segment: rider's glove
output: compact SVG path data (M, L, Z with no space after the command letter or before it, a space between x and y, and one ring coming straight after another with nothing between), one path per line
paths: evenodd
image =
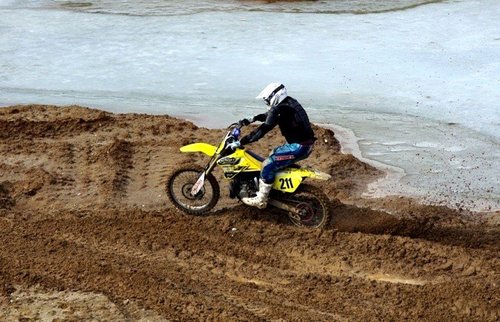
M235 141L233 142L228 144L228 148L229 148L234 151L237 148L241 147L241 145L239 141Z
M237 123L241 126L247 126L252 123L252 121L246 118L245 118L241 120Z

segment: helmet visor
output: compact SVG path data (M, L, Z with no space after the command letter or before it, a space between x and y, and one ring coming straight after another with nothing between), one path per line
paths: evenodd
M270 106L271 104L271 102L277 93L285 87L283 86L285 85L281 84L273 90L267 97L264 97L264 102L265 100L266 105Z

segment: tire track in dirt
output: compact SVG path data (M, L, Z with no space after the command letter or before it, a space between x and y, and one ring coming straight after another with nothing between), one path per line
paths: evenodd
M355 275L330 274L328 261L337 261L333 255L338 253L351 254L347 259L356 268L355 259L359 260L359 267L364 268L371 253L368 248L363 256L363 249L378 238L377 236L337 233L334 240L326 233L318 238L317 234L274 225L264 221L251 221L243 215L235 218L229 211L223 211L214 218L192 218L172 213L165 216L153 213L133 213L129 210L123 217L119 211L81 218L56 218L39 222L27 223L22 230L37 243L28 246L27 259L30 263L41 261L40 267L57 267L42 274L36 267L28 270L27 280L33 279L46 285L82 285L85 291L100 292L105 290L117 304L129 297L137 298L160 312L171 312L173 302L199 317L212 316L204 310L191 307L190 302L221 308L231 307L232 314L253 319L259 317L276 318L280 316L311 317L311 311L317 311L316 320L332 320L331 314L342 317L355 316L365 318L381 309L389 297L384 293L398 294L406 308L411 307L416 285L388 286L395 283L374 282ZM353 288L364 294L378 294L380 300L372 307L366 306L361 316L351 299ZM293 248L304 251L303 262L315 257L319 263L319 269L310 269L318 265L312 261L305 268L285 255ZM48 254L59 254L53 259L65 257L74 251L72 258L81 258L68 267L46 259ZM438 288L448 289L455 283L472 286L471 281L485 279L486 275L440 283ZM355 306L332 310L331 302L345 301ZM232 237L224 232L227 224L237 226L240 233ZM399 240L419 244L405 238L387 236L388 246ZM430 290L420 289L422 297L436 290L429 284ZM263 238L254 235L252 227L263 230ZM205 296L216 299L219 306L215 306ZM164 302L153 302L156 296ZM189 230L194 224L199 230ZM454 293L457 301L463 297ZM247 314L241 313L246 304ZM391 311L382 310L387 317ZM187 318L186 313L175 316ZM102 283L110 283L103 290ZM486 295L492 291L480 290ZM144 288L146 284L147 293L141 293ZM68 249L60 255L61 248ZM138 294L148 294L147 299ZM97 259L95 264L86 263ZM332 299L324 298L327 293ZM474 306L482 308L478 302ZM26 254L26 250L17 253Z
M98 176L98 180L100 187L101 195L105 195L107 200L118 202L127 197L126 193L129 182L129 178L128 173L133 166L132 161L133 149L132 145L129 141L115 138L110 142L106 142L97 152L97 162L99 171Z
M168 207L165 201L165 191L164 186L168 171L176 164L170 161L169 155L173 153L174 149L162 146L159 142L154 140L143 143L145 144L132 143L134 152L131 158L133 166L128 172L129 182L126 188L126 193L127 197L124 201L130 206L149 210Z
M86 141L82 145L78 147L76 158L76 166L73 175L75 176L77 183L77 197L83 205L89 205L92 201L99 204L102 204L104 198L101 191L104 190L100 188L100 180L99 172L101 172L100 167L97 163L96 152L96 148L100 146L99 144L88 140L89 139L83 139Z
M137 268L136 274L147 274L151 278L151 271L149 267L154 266L154 272L163 272L167 278L162 281L163 286L167 281L166 289L161 289L161 296L164 301L168 299L172 302L182 303L179 292L187 290L196 297L191 300L197 303L205 303L209 307L232 307L238 312L238 316L250 318L255 318L255 314L259 315L259 310L254 309L263 305L258 301L252 306L255 288L252 284L234 282L232 288L228 286L226 281L221 289L219 284L214 284L210 281L221 279L212 276L211 265L204 262L202 258L190 257L181 258L186 254L180 253L180 259L168 252L162 252L155 255L147 254L140 250L131 248L127 244L122 247L117 247L106 242L91 240L66 234L62 236L51 236L46 238L44 243L48 248L48 253L56 253L60 250L59 245L77 252L84 261L77 264L73 262L72 269L83 264L88 256L113 260L113 262L127 262L132 267L148 267L148 269ZM71 284L72 274L65 278L64 266L58 265L57 269L42 272L38 271L32 276L29 268L28 276L44 283L53 284ZM273 299L273 297L266 296L260 299L265 302L271 301L272 307L278 306L282 299ZM84 270L89 271L95 270L96 264L90 265L86 262ZM47 229L37 226L40 231L37 235L41 235ZM80 282L86 284L92 282L80 277ZM135 294L126 288L121 290L126 294ZM34 259L45 263L48 257ZM310 308L301 315L305 318L309 314ZM50 222L49 227L59 227L54 222ZM236 298L243 298L242 302L233 303ZM189 282L190 278L195 278L195 284ZM114 272L113 276L120 275L121 272ZM154 290L148 284L151 294ZM242 313L241 308L244 308L247 314ZM38 249L38 252L43 253L43 249ZM85 291L95 291L90 288ZM226 290L233 289L234 293ZM97 278L97 282L104 282ZM194 262L195 269L191 268ZM298 315L301 310L296 310ZM49 262L41 266L46 266Z
M137 298L137 294L150 294L150 299L140 303L144 305L152 305L176 312L176 306L187 307L190 302L203 303L203 306L212 307L219 306L214 302L221 299L214 299L214 295L201 292L196 292L197 288L193 288L193 284L183 280L183 276L163 265L155 265L153 269L142 259L128 256L124 258L118 254L104 254L100 251L89 249L80 245L61 241L51 240L51 244L62 243L70 252L59 249L55 250L56 246L46 247L33 247L36 253L48 253L45 257L41 258L27 250L27 254L34 255L32 264L28 264L28 259L18 259L25 268L22 278L38 283L42 283L47 287L59 287L70 288L80 285L80 290L102 292L110 295L112 301L118 303L130 298ZM57 263L52 254L56 252L61 252L63 256L71 252L78 256L63 264ZM168 275L181 282L180 284L173 283ZM91 262L93 258L102 258L95 263ZM189 294L197 294L196 298ZM48 269L39 269L43 267L48 267ZM114 293L112 289L120 291Z
M245 296L245 297L234 295L217 286L217 284L205 284L211 280L219 280L222 276L227 277L236 282L236 285L245 284L265 285L269 287L274 287L277 285L270 283L248 279L241 277L241 272L237 272L238 276L231 276L231 272L224 272L219 270L214 266L210 264L211 259L202 254L201 256L183 257L176 256L172 251L158 251L151 254L145 252L137 248L131 248L130 246L122 247L104 242L85 239L82 235L78 237L65 234L61 236L54 236L55 239L74 243L80 247L84 247L88 248L92 251L99 252L106 254L115 254L131 259L135 259L150 262L156 265L171 263L178 266L178 268L173 267L169 269L179 272L182 267L182 275L193 276L199 275L202 269L208 276L202 280L197 281L204 284L204 289L210 289L215 293L223 297L228 303L245 310L259 318L266 318L270 316L266 313L272 312L272 308L282 304L285 309L291 309L302 311L301 315L305 318L309 317L314 319L315 315L325 317L340 319L338 315L331 313L318 311L301 304L288 301L287 303L281 303L281 298L268 299L265 301L259 301L255 302L252 297ZM265 303L272 300L270 307ZM240 259L240 266L245 263ZM196 267L196 270L191 269L192 265ZM233 261L236 259L232 258L227 261Z
M276 273L273 268L267 268L267 274L273 274L267 277L269 282L256 281L242 277L245 273L238 269L245 265L246 261L242 259L238 259L231 256L218 257L214 264L214 254L204 254L193 254L188 251L181 251L176 254L170 251L153 252L155 254L148 254L130 245L126 245L119 247L106 243L87 240L73 237L68 239L66 235L61 238L72 241L81 246L88 245L92 245L91 248L97 250L110 254L120 254L130 258L140 259L159 263L167 261L177 265L186 271L182 275L193 276L199 276L201 269L208 276L198 282L205 284L204 287L213 290L218 294L222 296L238 307L244 308L255 314L261 311L260 307L264 304L262 303L252 305L252 297L247 297L240 301L235 303L235 298L242 298L232 294L221 290L215 285L206 284L207 282L213 280L220 280L221 278L228 277L239 284L262 284L275 288L277 284L271 281L283 279L283 276L275 277ZM311 314L311 309L301 305L303 311L304 309L307 313L304 317ZM278 306L282 298L272 301L273 307ZM300 306L297 302L288 306L296 307ZM196 270L191 269L192 266L196 267ZM329 313L322 312L322 316ZM226 270L230 267L235 270ZM152 247L146 245L146 248ZM285 286L282 290L286 290Z

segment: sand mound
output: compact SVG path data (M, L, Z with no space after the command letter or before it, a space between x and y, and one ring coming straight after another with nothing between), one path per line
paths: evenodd
M332 174L334 179L320 185L331 199L332 221L326 229L318 231L297 228L272 210L260 211L246 207L228 198L228 190L219 173L222 198L213 213L206 217L187 216L176 211L169 203L164 191L165 180L175 167L189 163L204 165L205 156L179 154L179 146L196 141L217 143L225 131L200 128L189 122L169 117L131 114L118 115L81 107L62 107L32 105L0 108L0 233L3 237L0 252L0 320L93 320L162 320L270 320L365 321L388 320L439 321L495 321L499 319L498 273L500 269L498 214L488 216L440 207L420 205L411 200L396 197L366 201L359 197L367 182L381 175L379 171L348 155L340 154L340 146L331 130L315 127L317 142L312 156L302 163ZM282 138L277 134L250 146L253 151L265 156Z

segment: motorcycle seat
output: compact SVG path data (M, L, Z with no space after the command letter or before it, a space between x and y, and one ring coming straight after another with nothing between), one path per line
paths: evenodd
M265 158L260 156L253 152L248 150L245 151L252 156L254 158L261 162L262 162L266 159Z
M259 161L262 162L266 159L251 151L247 150L246 150L246 152ZM287 166L285 167L290 168L300 168L302 167L298 164L294 163Z

